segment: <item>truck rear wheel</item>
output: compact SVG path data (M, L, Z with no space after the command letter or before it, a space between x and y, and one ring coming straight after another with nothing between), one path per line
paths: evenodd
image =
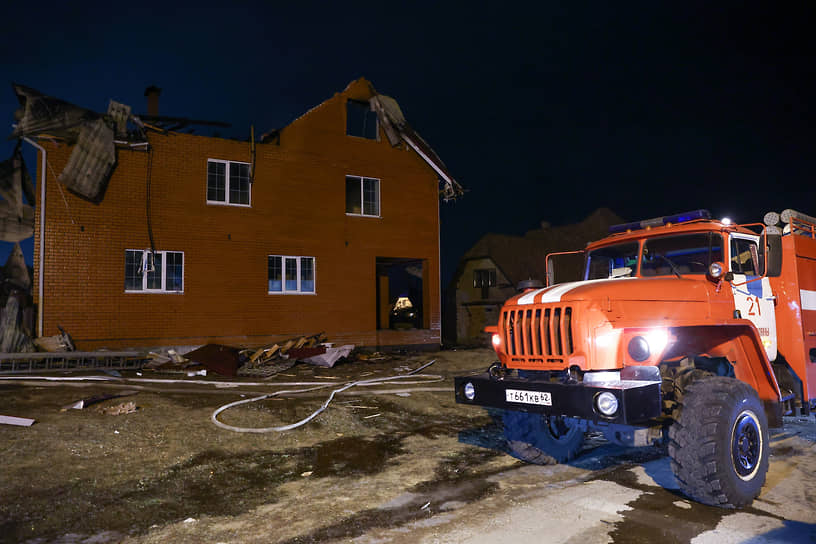
M683 393L675 420L669 429L669 451L673 471L680 485L681 491L694 500L709 505L731 508L749 505L759 494L767 473L769 453L768 427L765 412L756 392L748 385L733 378L713 376L697 380L688 385Z
M539 465L560 463L573 459L580 449L584 438L584 427L582 423L572 418L534 414L512 411L506 411L502 416L505 437L511 454L515 457L526 462Z

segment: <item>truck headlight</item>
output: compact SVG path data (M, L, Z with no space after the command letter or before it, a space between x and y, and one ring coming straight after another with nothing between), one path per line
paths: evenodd
M619 404L616 396L612 392L605 391L597 395L595 402L596 409L603 415L609 417L613 416L617 412Z
M493 334L491 340L494 347L494 348L498 348L500 346L501 342L501 338L499 334Z
M466 399L470 400L470 401L474 400L475 396L475 388L472 382L467 382L463 388L463 393Z

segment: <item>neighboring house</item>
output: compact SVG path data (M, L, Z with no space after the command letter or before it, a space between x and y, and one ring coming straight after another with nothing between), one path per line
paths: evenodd
M551 228L547 223L542 223L542 228L530 231L523 236L492 234L485 235L463 256L451 284L455 299L455 327L450 327L456 334L455 342L459 344L483 344L488 341L483 327L497 324L499 312L505 300L516 294L519 282L530 279L546 282L545 258L548 253L583 249L587 243L607 235L609 226L624 222L621 218L608 209L602 208L597 210L578 224ZM557 256L555 262L555 283L580 279L582 256Z
M78 348L205 344L259 345L295 335L326 332L330 341L376 347L440 345L439 200L455 197L462 191L429 146L407 125L394 99L378 94L367 80L361 78L280 130L266 134L258 143L168 131L145 130L145 142L117 141L115 167L98 205L64 190L55 175L68 165L73 146L40 137L47 158L43 261L40 257L40 219L35 226L35 302L39 303L42 335L56 335L58 324L71 334ZM399 296L409 296L418 316L413 327L390 328L389 313Z

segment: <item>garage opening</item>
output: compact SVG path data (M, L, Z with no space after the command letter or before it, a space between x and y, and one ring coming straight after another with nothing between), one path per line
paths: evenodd
M377 329L421 329L429 327L425 310L428 302L425 288L427 284L426 277L428 267L425 261L421 259L382 257L376 257L377 292Z

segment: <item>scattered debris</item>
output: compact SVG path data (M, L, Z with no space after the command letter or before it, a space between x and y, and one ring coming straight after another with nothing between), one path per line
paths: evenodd
M36 421L33 419L0 415L0 424L3 424L19 426L23 426L27 427L32 425Z
M364 416L363 419L368 419L377 417L381 415L381 413L375 413L377 414L367 415L369 416Z
M309 350L321 350L325 349L322 345L326 339L326 334L322 332L314 335L295 337L283 341L253 349L246 349L240 353L249 360L237 371L239 376L260 377L268 377L293 367L298 360L316 355L323 352Z
M120 405L110 407L100 408L100 412L107 415L119 415L132 413L137 411L138 409L134 402L130 401L130 402L120 404Z
M211 371L224 376L233 377L237 375L237 371L241 364L241 349L217 344L208 344L186 354L186 358L202 365L207 369Z
M202 370L192 371L188 371L187 374L188 377L202 376L206 376L207 374L207 369L200 369Z
M61 408L60 411L64 412L73 409L81 410L91 405L107 400L129 396L136 394L138 391L127 391L122 393L92 396L76 401Z
M337 348L326 348L325 354L318 355L304 359L304 361L318 366L332 368L340 358L346 358L350 355L354 348L354 345L345 345Z
M360 360L369 361L373 362L387 360L391 357L381 352L365 353L356 353L356 358Z
M421 511L422 510L428 509L431 503L430 501L426 503L421 507Z
M34 344L40 351L51 352L68 352L75 351L75 346L70 336L62 327L58 325L59 335L38 338L34 339Z
M306 471L301 473L301 477L308 477L312 475L313 473L313 471Z

